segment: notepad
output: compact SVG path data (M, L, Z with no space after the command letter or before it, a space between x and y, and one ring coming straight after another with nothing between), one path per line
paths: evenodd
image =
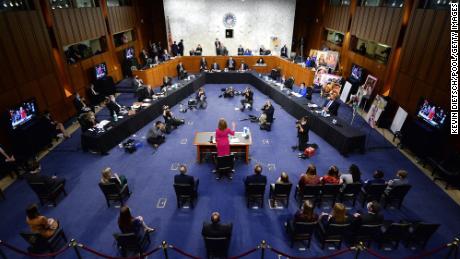
M230 143L239 143L240 142L239 138L230 138Z

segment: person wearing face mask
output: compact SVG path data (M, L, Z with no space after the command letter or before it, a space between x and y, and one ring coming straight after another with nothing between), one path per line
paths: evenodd
M307 144L309 140L309 129L308 118L309 117L305 116L298 121L297 122L296 126L297 132L298 141L298 145L292 147L293 150L298 149L298 150L303 152L307 146Z

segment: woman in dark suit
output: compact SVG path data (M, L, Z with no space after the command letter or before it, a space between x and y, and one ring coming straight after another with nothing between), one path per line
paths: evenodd
M128 206L123 206L120 210L120 214L118 220L118 225L121 232L125 234L126 233L134 233L140 240L144 235L146 233L155 232L155 229L148 226L144 221L142 216L133 217L130 210Z

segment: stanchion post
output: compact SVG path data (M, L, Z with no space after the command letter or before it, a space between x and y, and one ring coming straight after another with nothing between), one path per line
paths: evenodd
M266 241L264 240L262 240L260 245L261 251L261 259L264 259L265 257L265 250L267 247Z
M78 259L82 259L82 257L79 250L78 249L79 245L77 241L75 239L71 239L70 244L69 242L69 246L73 247Z
M357 259L359 258L360 253L366 249L366 247L363 242L360 242L355 245L355 246L350 249L355 250L355 254L354 258Z
M459 237L455 237L453 241L446 246L451 248L450 249L448 253L445 258L448 259L452 256L453 259L457 259L458 257L458 249L460 244L460 240Z
M167 252L168 245L166 241L162 241L161 246L163 250L165 258L166 259L170 258L168 256L168 250Z

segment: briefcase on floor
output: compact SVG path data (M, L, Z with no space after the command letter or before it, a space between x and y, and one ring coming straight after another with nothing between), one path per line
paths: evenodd
M304 154L303 155L308 158L312 157L315 153L316 149L310 146L311 147L307 147L304 151Z

